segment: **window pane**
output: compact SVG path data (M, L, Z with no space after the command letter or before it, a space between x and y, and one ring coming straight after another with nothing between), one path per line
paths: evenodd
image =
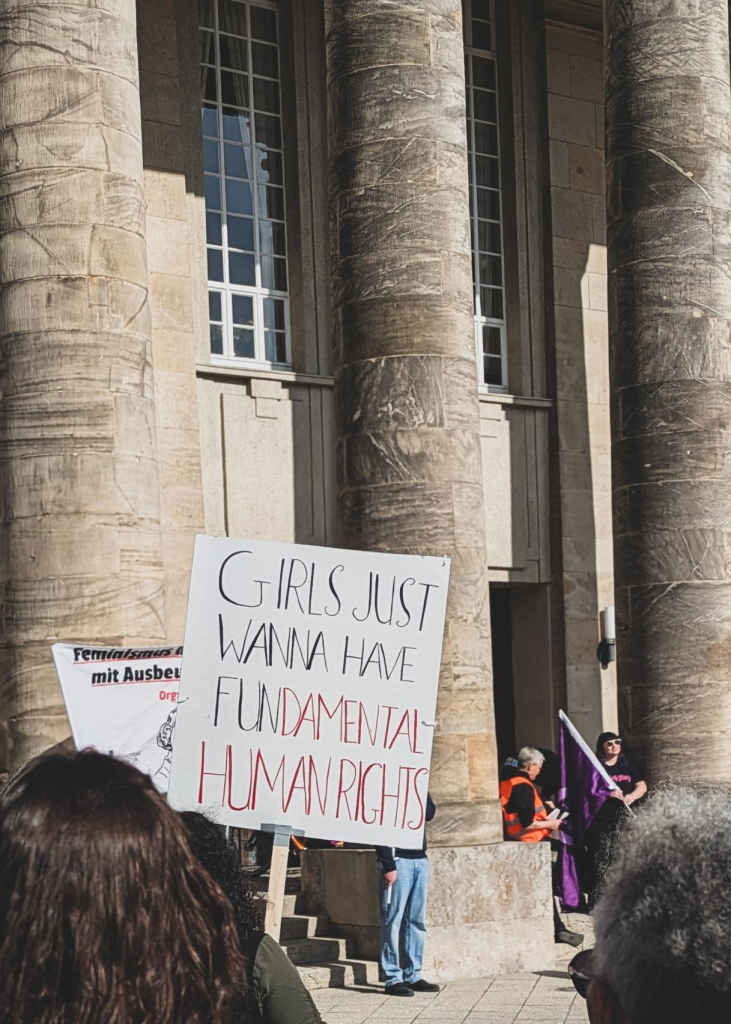
M217 213L206 212L206 236L208 244L218 246L222 245L222 234L221 215Z
M472 57L472 85L478 88L496 89L496 68L494 59L476 57Z
M255 259L254 255L233 252L229 254L229 279L231 284L251 286L255 286Z
M475 156L476 184L479 186L485 186L493 188L499 188L500 182L498 160L492 157L480 156Z
M285 216L284 191L281 188L259 185L258 190L259 214L264 217L268 217L277 219L284 220Z
M231 105L237 107L248 107L249 103L248 96L248 76L231 71L226 70L221 72L221 95L222 103Z
M216 74L215 69L201 66L201 99L215 104L217 101L217 93Z
M243 72L248 70L247 44L245 40L237 38L232 36L220 35L219 39L220 57L220 63L223 68L228 68Z
M276 149L282 149L281 119L277 116L264 114L256 112L255 115L255 135L257 144Z
M251 24L251 34L253 39L277 43L277 27L276 12L253 6L250 8Z
M235 356L241 358L254 358L255 354L254 339L254 330L238 327L234 327L233 331L234 351Z
M220 178L210 175L205 175L205 179L204 188L206 209L221 210Z
M502 252L502 247L500 235L500 224L493 224L487 220L479 220L479 248L480 252L496 253Z
M489 154L494 156L498 156L498 130L496 125L480 123L476 121L474 125L475 151L478 154Z
M204 148L204 170L218 175L220 169L219 164L219 145L217 141L204 140L203 146Z
M233 295L232 300L232 317L234 325L253 325L254 321L254 315L253 298L250 296Z
M497 123L497 97L495 93L479 89L472 90L474 109L474 117L478 120Z
M265 359L271 362L282 363L286 363L287 359L286 346L286 334L267 330L265 333Z
M264 312L264 324L267 328L279 330L285 330L285 314L284 301L276 299L265 298L263 302Z
M208 280L221 282L224 280L223 269L223 254L221 250L215 249L207 249L208 275Z
M499 387L503 386L502 364L502 360L486 356L484 359L484 370L485 384Z
M227 143L224 147L224 152L225 172L227 176L249 179L253 177L253 165L251 149L241 146Z
M502 320L504 314L502 289L494 288L480 287L481 311L482 316L494 319Z
M198 0L199 20L199 25L202 26L213 27L213 0Z
M492 51L491 27L488 23L472 19L472 46L480 50Z
M496 191L490 191L486 189L478 188L477 193L478 217L494 220L500 220L500 194Z
M248 112L236 110L223 106L223 135L225 140L248 143L251 142L250 120Z
M491 21L490 0L472 0L471 9L472 16L488 21Z
M479 257L479 274L481 284L486 284L502 286L502 256L485 255L481 253Z
M261 220L259 226L260 251L263 253L270 253L278 255L286 255L286 245L284 224L277 222L267 221Z
M232 248L246 250L252 252L254 251L254 221L250 218L234 217L228 217L227 226L228 245Z
M219 0L219 28L221 32L228 32L242 36L246 36L246 8L245 4L234 0Z
M210 340L210 350L213 355L223 355L223 329L221 325L209 324Z
M277 82L254 77L253 82L254 108L257 110L278 114L280 111L279 86Z
M278 48L261 42L252 42L252 70L254 74L270 78L278 78L279 74Z
M261 182L268 182L274 184L283 184L283 169L282 154L274 151L267 151L256 149L257 171L257 180Z
M479 238L479 243L478 247L481 252L501 253L501 236L500 225L496 223L482 221L478 221L479 228L478 232Z
M209 320L218 322L222 321L222 295L218 292L209 292L208 296L209 300Z
M268 256L261 256L261 268L262 286L268 289L279 291L286 291L287 285L286 260L279 258Z
M501 329L498 327L487 325L482 327L483 353L497 356L502 358Z
M201 63L215 65L215 41L213 32L200 31L201 57Z
M230 179L226 179L226 204L228 212L247 215L253 214L253 203L251 190L251 186L245 182L241 182Z
M202 110L202 131L205 136L218 137L218 115L217 108L204 103Z

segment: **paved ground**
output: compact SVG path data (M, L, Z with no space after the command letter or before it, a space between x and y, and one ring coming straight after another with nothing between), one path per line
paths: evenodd
M313 996L327 1024L409 1024L416 1021L426 1024L560 1024L585 1024L588 1020L585 1003L576 993L564 967L575 951L567 947L558 947L555 967L533 974L520 974L463 981L447 985L437 996L419 995L405 999L385 996L381 987L342 990L331 989L314 992ZM571 916L570 923L573 928L586 934L586 946L591 946L591 930L589 918Z

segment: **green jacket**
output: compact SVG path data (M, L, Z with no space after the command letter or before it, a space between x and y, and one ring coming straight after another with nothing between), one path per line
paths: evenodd
M280 945L267 935L262 938L252 935L252 947L256 949L253 966L250 970L250 985L247 1009L241 1024L325 1024L309 993L305 988L298 972Z

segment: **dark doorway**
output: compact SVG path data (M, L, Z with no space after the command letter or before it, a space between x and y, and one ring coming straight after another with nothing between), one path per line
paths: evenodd
M516 751L516 722L513 671L513 636L511 606L511 592L510 587L490 586L493 679L497 749L500 764Z

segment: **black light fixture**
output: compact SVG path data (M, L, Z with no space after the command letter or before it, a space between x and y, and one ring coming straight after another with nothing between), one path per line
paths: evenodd
M607 669L609 664L616 661L616 640L615 607L609 606L604 609L603 618L603 638L600 642L597 648L597 657L603 669Z

